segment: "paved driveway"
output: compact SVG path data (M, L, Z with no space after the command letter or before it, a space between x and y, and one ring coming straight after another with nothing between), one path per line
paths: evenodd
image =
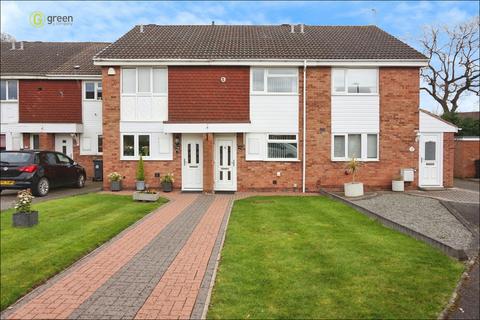
M55 189L51 190L47 196L43 197L36 197L33 201L33 203L36 203L48 200L66 197L69 196L87 193L100 191L102 187L102 182L95 182L87 181L85 187L80 189L71 187ZM0 208L2 211L13 207L15 202L17 193L19 191L13 190L3 190L0 196Z
M231 206L234 196L228 195L179 194L174 192L171 196L171 201L123 232L117 237L31 293L2 314L2 318L15 319L153 319L201 318L207 298Z

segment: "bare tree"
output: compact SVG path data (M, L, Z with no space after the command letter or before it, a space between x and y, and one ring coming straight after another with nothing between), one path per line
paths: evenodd
M10 42L15 41L15 40L14 36L11 35L7 33L2 32L0 38L1 42Z
M428 27L421 43L423 47L424 54L430 59L428 67L422 69L421 75L426 85L420 89L425 91L430 94L442 107L444 114L455 113L459 106L459 99L463 96L474 93L479 96L479 17L477 16L472 20L453 27Z

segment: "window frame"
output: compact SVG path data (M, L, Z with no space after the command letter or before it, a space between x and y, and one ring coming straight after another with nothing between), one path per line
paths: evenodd
M265 141L265 161L274 161L291 162L295 162L299 161L299 141L298 134L296 133L267 133L267 135ZM297 145L297 154L295 158L270 158L268 152L268 147L269 143L296 143ZM290 139L285 140L271 139L270 138L271 135L295 135L295 139L294 140Z
M168 97L168 67L150 67L125 67L121 68L120 81L120 90L122 96L147 96L164 97ZM135 92L131 93L127 93L123 92L123 69L135 69ZM166 78L165 93L158 93L154 92L154 81L153 74L155 69L160 69L166 71ZM139 84L138 79L139 79L138 74L139 69L149 69L150 78L150 91L144 92L139 92L138 89Z
M378 96L379 94L379 68L360 67L356 68L337 67L332 67L331 70L331 93L332 95L341 96ZM376 78L376 92L374 93L349 93L347 83L348 85L348 77L349 70L375 70ZM335 91L334 79L333 74L335 70L343 70L344 72L344 90L343 92L339 92Z
M299 81L298 68L294 68L292 67L288 68L282 67L250 67L250 94L253 95L299 95ZM280 77L285 76L295 78L295 92L268 92L268 76L273 77ZM255 91L253 84L253 74L254 70L259 70L259 69L263 70L263 91ZM281 74L269 75L269 70L295 70L295 75L287 74Z
M121 133L120 138L120 160L139 160L140 157L139 152L139 137L140 135L144 136L148 136L149 138L148 137L149 156L142 156L143 160L148 160L152 158L152 137L150 133ZM123 152L124 150L124 136L134 136L134 155L132 156L125 156Z
M19 90L19 80L15 79L3 79L0 81L5 81L5 91L6 89L5 96L5 100L0 100L0 101L5 102L18 102ZM9 96L9 90L10 82L16 82L16 98L14 99L10 99Z
M362 153L361 157L354 158L357 160L364 162L376 162L380 161L380 152L379 148L380 134L377 132L350 132L346 133L343 132L339 133L331 133L331 161L337 162L344 162L352 160L348 155L348 144L349 142L348 135L361 135L361 153ZM344 157L335 157L334 151L335 147L334 142L336 136L344 136L345 144ZM368 158L368 135L377 135L376 144L376 148L377 154L376 158Z
M31 134L30 135L30 149L40 149L40 138L39 134L33 133ZM38 137L38 148L35 148L35 136Z
M97 134L97 154L101 155L103 154L103 134ZM102 146L102 150L100 152L100 145L101 145ZM100 144L100 140L101 142L102 140L102 143ZM123 154L123 150L122 148L122 152Z
M102 90L102 96L99 100L98 97L98 85L102 83L101 81L84 81L83 90L83 100L88 101L102 101L103 97L103 87L101 84ZM86 96L87 92L86 87L87 87L87 83L93 83L94 85L94 97L92 98L87 98Z

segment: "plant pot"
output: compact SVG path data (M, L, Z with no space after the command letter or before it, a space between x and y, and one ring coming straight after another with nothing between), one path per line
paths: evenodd
M160 196L161 195L157 192L153 193L137 192L139 191L133 193L133 200L137 201L141 201L154 202L158 200Z
M402 180L392 180L392 191L399 192L403 192L404 190L404 181Z
M173 184L170 182L163 182L162 184L162 188L164 192L171 192L173 188Z
M112 181L110 182L111 184L111 191L121 191L122 189L122 182L120 181Z
M345 183L344 186L344 193L346 197L357 197L362 196L364 195L363 184L364 183L356 182L352 182L350 183Z
M144 191L145 189L145 181L136 181L136 190L139 191Z
M31 227L38 224L38 211L33 211L29 212L18 212L13 214L12 219L13 227Z

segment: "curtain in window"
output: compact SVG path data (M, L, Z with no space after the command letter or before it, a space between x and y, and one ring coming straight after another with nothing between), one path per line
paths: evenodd
M334 157L338 158L342 158L345 157L345 136L334 136Z
M134 69L122 69L122 92L125 93L135 93L136 91L135 84L136 86L136 70Z

